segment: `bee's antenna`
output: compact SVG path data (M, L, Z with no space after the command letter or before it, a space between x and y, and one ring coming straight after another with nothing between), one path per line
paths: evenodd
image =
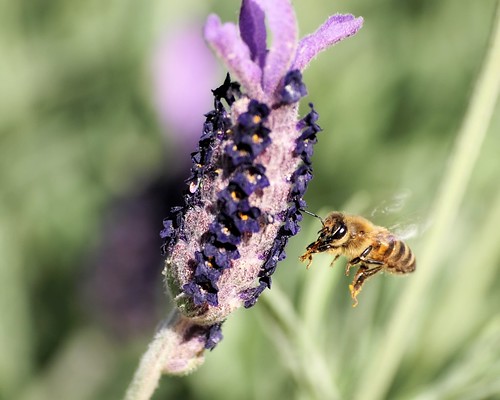
M321 217L316 214L304 209L301 209L299 210L314 217L318 218L324 227L324 221Z

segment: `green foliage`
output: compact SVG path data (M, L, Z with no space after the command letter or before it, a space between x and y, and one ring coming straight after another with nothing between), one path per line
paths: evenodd
M315 1L294 3L303 35L334 12L349 12L366 18L362 31L319 57L304 74L310 97L320 115L321 132L313 163L315 174L307 198L310 209L323 216L333 208L368 215L379 204L406 190L412 192L402 212L381 223L397 223L418 212L427 230L408 241L423 264L409 277L377 276L365 286L356 309L352 309L341 260L331 269L329 256L318 256L309 272L297 259L306 245L314 240L319 222L306 216L300 234L292 240L274 279L275 285L251 310L240 310L224 324L224 339L199 371L186 378L163 378L155 398L213 399L310 398L483 399L500 397L500 324L498 319L500 260L497 233L500 222L500 193L498 187L499 105L474 163L459 175L456 185L446 186L452 159L465 165L474 145L461 152L454 145L486 53L496 2L359 0L342 4ZM166 146L152 103L150 68L152 49L163 26L201 18L212 10L233 16L237 5L229 1L210 5L189 1L176 6L167 2L21 1L0 2L0 328L0 399L105 399L121 397L155 326L150 323L139 333L119 335L99 318L99 307L84 295L92 258L104 234L103 226L118 197L134 196L144 188L142 181L174 168L170 163L176 150ZM167 311L167 299L158 295L158 304ZM162 280L159 264L157 291Z

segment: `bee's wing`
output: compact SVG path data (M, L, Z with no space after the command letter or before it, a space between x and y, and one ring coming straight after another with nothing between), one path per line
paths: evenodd
M378 206L373 209L371 216L375 223L385 226L400 239L404 241L419 236L428 229L430 225L430 221L426 219L416 212L408 213L408 204L412 196L411 190L407 189L402 189L387 200L382 201Z
M384 200L376 207L375 207L371 213L371 217L376 219L381 217L388 216L401 213L407 203L409 198L412 196L412 192L408 189L403 189L395 194L388 200Z
M404 241L413 238L421 236L431 225L431 221L428 219L426 220L419 216L413 216L412 218L402 222L398 223L388 229L391 231L400 239Z

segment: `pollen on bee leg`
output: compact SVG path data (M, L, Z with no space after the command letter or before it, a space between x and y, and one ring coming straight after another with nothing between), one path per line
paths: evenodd
M349 286L350 293L353 300L353 304L352 307L356 307L358 304L357 295L361 292L363 284L367 276L365 276L365 271L369 269L365 265L361 265L357 272L356 273L353 281ZM348 262L348 266L347 269L349 267L349 263Z
M352 283L349 287L351 294L352 299L354 300L353 307L356 307L358 303L357 299L357 295L361 292L363 284L367 279L375 274L381 270L382 266L375 267L370 269L370 268L363 264L359 268L356 274Z
M357 296L361 290L361 286L357 289L355 289L355 285L351 284L350 283L349 288L351 295L352 300L353 298L353 302L352 306L353 308L357 306L358 304Z

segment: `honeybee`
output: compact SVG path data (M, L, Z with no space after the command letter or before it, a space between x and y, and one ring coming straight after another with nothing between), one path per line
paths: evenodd
M358 305L357 296L360 292L365 281L380 271L385 271L397 274L406 274L414 271L416 267L416 258L409 246L384 227L378 226L361 216L344 214L340 212L332 212L323 220L317 215L304 210L307 213L319 218L323 226L319 233L318 239L307 247L306 252L300 257L300 261L308 260L307 269L311 266L313 254L325 252L334 255L333 263L341 256L346 256L347 262L345 273L349 275L351 266L360 265L349 288L354 307Z

